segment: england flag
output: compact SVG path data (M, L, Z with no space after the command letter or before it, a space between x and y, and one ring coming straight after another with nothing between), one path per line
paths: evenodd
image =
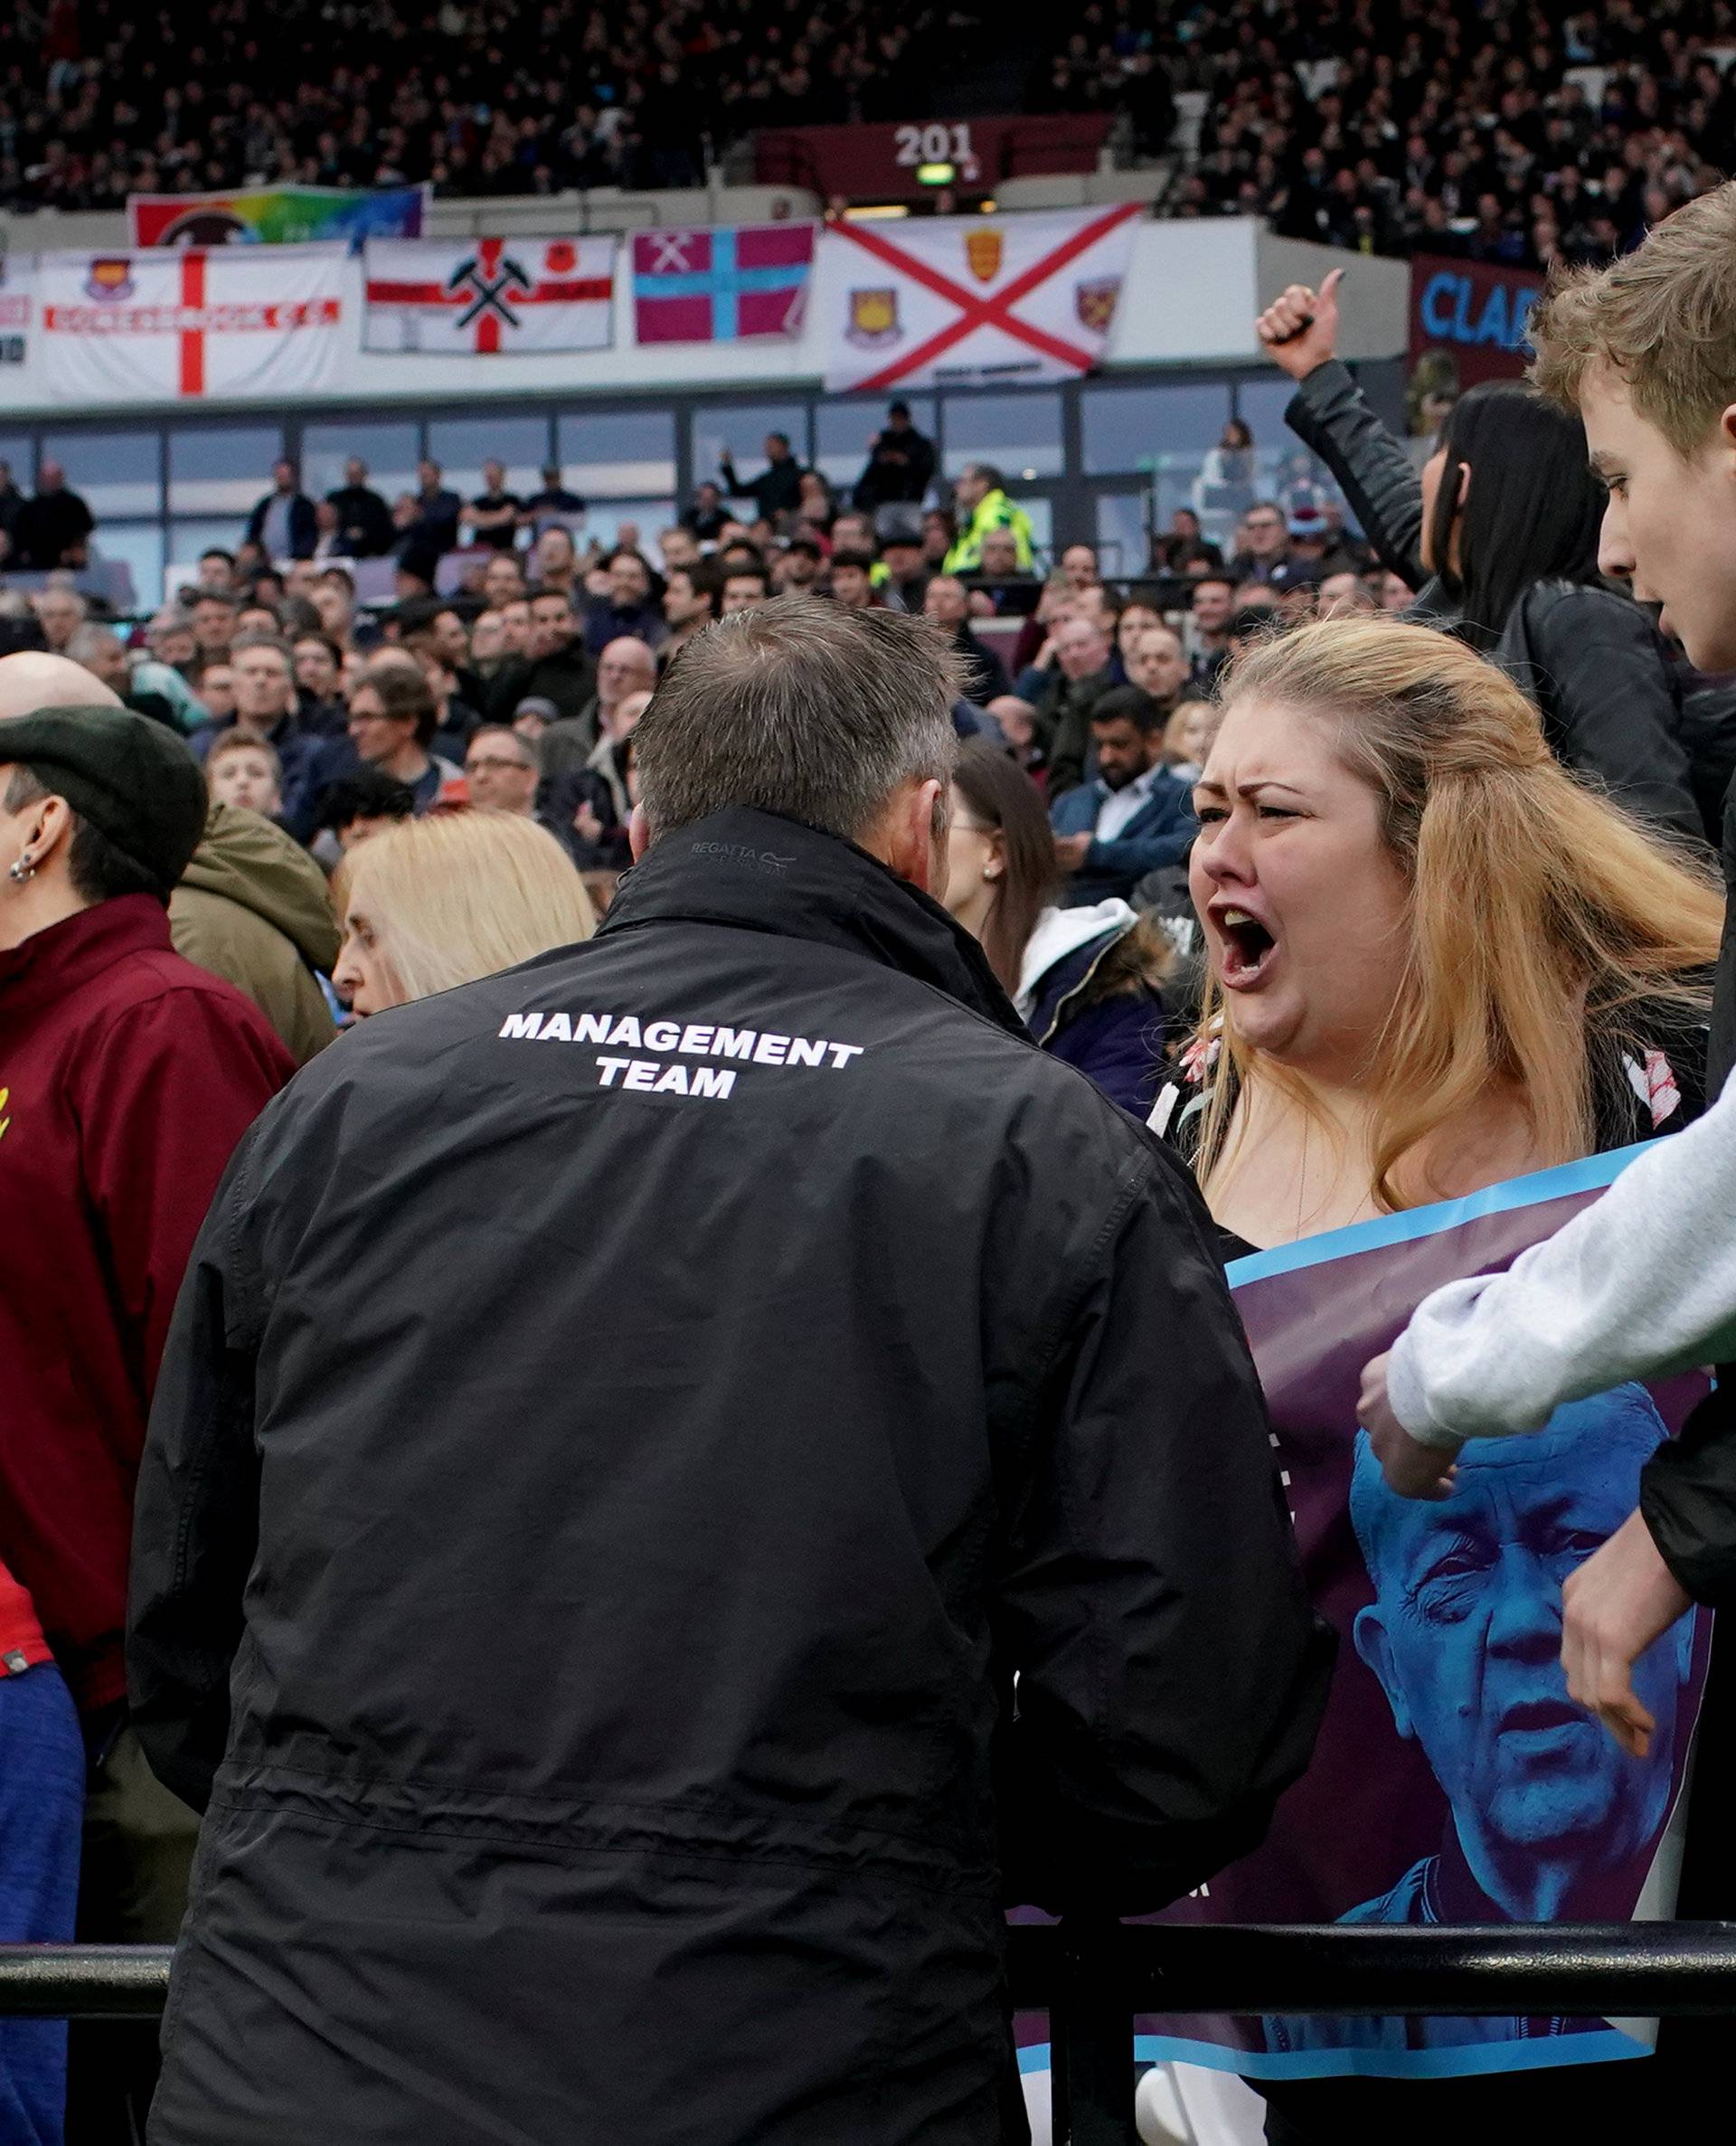
M611 236L568 239L370 241L365 248L364 348L376 352L481 355L601 349L610 345L616 240Z

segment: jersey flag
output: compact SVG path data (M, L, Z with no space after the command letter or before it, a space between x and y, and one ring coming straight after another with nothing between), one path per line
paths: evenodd
M642 344L795 336L800 332L815 249L816 225L787 222L766 225L640 232L632 241L637 342Z
M373 241L365 246L364 349L379 352L487 355L607 348L611 341L615 239L605 237L443 241Z
M345 312L344 252L334 247L156 249L104 253L49 253L41 257L37 286L44 378L57 400L103 403L300 396L326 391L335 382Z
M939 385L1022 384L1071 377L1093 370L1104 356L1131 255L1135 221L1145 212L1138 203L1108 208L1000 217L955 217L898 224L896 238L880 224L840 220L828 223L826 387L835 392Z

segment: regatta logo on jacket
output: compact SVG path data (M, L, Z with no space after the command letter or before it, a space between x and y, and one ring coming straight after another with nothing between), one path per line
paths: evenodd
M504 1040L599 1044L661 1054L724 1058L760 1064L840 1070L863 1053L861 1046L724 1026L664 1020L640 1021L637 1016L559 1011L544 1015L535 1012L508 1015L497 1034ZM724 1099L731 1094L737 1076L734 1068L689 1067L652 1059L599 1056L595 1060L599 1087Z
M692 853L694 856L741 865L775 875L782 875L796 860L794 855L785 856L769 849L755 849L750 846L712 841L693 843Z

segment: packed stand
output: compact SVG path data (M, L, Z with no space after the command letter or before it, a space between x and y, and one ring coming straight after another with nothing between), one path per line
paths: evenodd
M233 0L191 15L165 7L152 16L117 0L51 0L45 18L20 10L0 27L0 205L71 210L119 207L131 192L170 194L266 184L372 187L427 181L439 196L530 196L608 184L663 188L703 185L706 163L752 127L926 117L942 58L961 21L958 7L892 7L879 0L691 0L662 9L627 0L602 8L561 0L540 8L533 36L512 0L422 0L412 5L286 0L265 30L255 11Z
M244 526L128 644L57 568L32 598L0 591L0 1167L32 1169L32 1227L0 1238L0 1330L23 1436L0 1448L0 1706L14 1875L1 1940L182 1941L157 2126L243 2146L351 2122L465 2146L482 2090L528 2136L602 2103L624 2137L733 2139L848 2133L866 2067L891 2137L1020 2135L997 1933L1006 1905L1107 1917L1234 1890L1269 1826L1279 1863L1340 1867L1339 1919L1391 1925L1626 1917L1684 1840L1682 1913L1728 1918L1729 1705L1695 1621L1732 1587L1731 1391L1695 1375L1728 1338L1733 956L1712 862L1736 753L1728 416L1736 397L1736 187L1544 307L1541 387L1479 386L1453 405L1420 471L1337 359L1335 281L1286 290L1260 320L1298 441L1335 481L1259 496L1235 426L1136 577L1111 585L1084 542L1043 555L1001 471L975 463L947 487L908 407L890 406L844 499L776 433L701 484L674 525L593 546L560 467L522 496L495 463L467 498L431 462L391 502L358 461L317 501L280 462ZM1426 2094L1460 2132L1529 2137L1543 2110L1590 2136L1706 2088L1690 2046L1618 2065L1553 2020L1549 2070L1501 2061L1537 2023L1285 2021L1247 2059L1273 2146L1373 2146ZM70 2066L80 2137L137 2132L156 2063L147 2040ZM59 2029L22 2022L0 2058L48 2137L70 2073ZM1230 1298L1225 1267L1316 1292L1275 1346ZM1467 1215L1486 1234L1455 1270L1371 1288L1364 1256L1405 1260ZM1327 1709L1331 1621L1373 1714ZM520 1996L509 2062L474 2032L505 1979ZM358 607L354 561L391 557L395 600ZM1336 1503L1307 1502L1329 1424ZM1323 1347L1319 1391L1296 1388L1297 1347ZM1348 1594L1319 1592L1319 1559L1351 1559ZM1425 1825L1382 1822L1423 1784Z
M1160 213L1181 216L1261 215L1281 234L1373 254L1429 253L1539 269L1604 261L1632 249L1671 209L1707 190L1736 162L1736 12L1723 0L1685 0L1665 6L1522 5L1485 11L1429 0L1389 8L1371 0L1324 0L1320 6L1175 6L1156 24L1130 0L1092 0L1031 82L1035 108L1122 112L1132 152L1149 158L1175 148L1177 91L1204 92L1199 137Z

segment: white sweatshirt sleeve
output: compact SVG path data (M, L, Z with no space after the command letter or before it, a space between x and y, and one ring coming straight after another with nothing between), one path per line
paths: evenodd
M1466 1438L1537 1430L1561 1404L1619 1385L1728 1359L1736 1352L1736 1077L1696 1124L1657 1143L1629 1165L1596 1202L1500 1274L1448 1284L1425 1300L1395 1345L1388 1368L1389 1399L1399 1420L1420 1442L1447 1448Z

